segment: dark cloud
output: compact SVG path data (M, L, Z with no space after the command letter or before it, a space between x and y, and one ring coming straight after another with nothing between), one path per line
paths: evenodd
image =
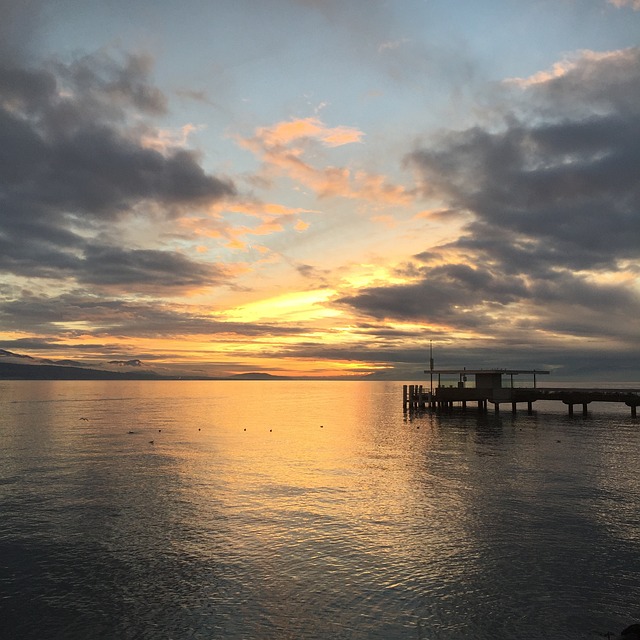
M0 0L0 60L5 60L13 62L26 59L30 55L33 42L46 24L46 20L42 10L46 5L46 0L26 0L21 2L14 0Z
M154 282L158 288L195 285L220 281L215 267L199 264L171 251L143 251L119 247L105 247L101 233L138 216L171 216L183 210L207 206L236 193L232 182L206 173L196 152L182 148L159 150L145 144L138 121L141 116L148 120L144 133L153 132L151 117L163 114L167 108L165 96L150 82L151 60L143 55L126 55L117 60L103 53L80 58L69 64L49 62L37 68L14 64L0 66L0 267L5 272L25 276L75 278L78 282L115 285L119 277L129 286ZM108 266L107 259L120 262Z
M469 368L480 363L487 368L543 369L553 372L543 383L553 387L554 380L563 378L573 380L601 375L603 380L631 380L637 371L637 352L624 347L604 349L594 342L587 346L566 344L561 346L546 344L544 338L531 336L527 339L509 338L459 341L434 333L433 351L436 368ZM338 347L317 342L311 342L268 353L269 358L274 356L284 359L312 358L317 361L344 361L362 364L360 371L374 379L402 379L429 384L428 374L430 346L427 337L414 335L414 341L409 341L405 338L396 343L363 345L354 343ZM372 363L379 365L366 367Z
M36 341L42 339L49 343L61 339L60 323L84 322L92 326L92 336L178 337L192 335L213 337L221 334L234 335L238 337L293 335L304 333L307 329L300 327L285 327L256 323L229 322L185 305L170 306L159 302L135 302L114 297L95 296L83 291L55 296L25 295L0 303L0 325L6 330L19 330L25 333L31 332L47 338L29 338ZM69 337L74 331L65 332L65 337ZM84 329L78 331L78 335L85 335ZM11 345L18 347L18 343L14 341Z
M131 213L134 205L141 201L151 201L164 207L170 212L172 206L192 206L205 205L232 194L233 190L230 184L206 174L198 163L196 154L191 151L177 150L166 156L152 149L145 149L137 142L125 139L108 127L82 129L70 138L64 138L48 146L45 152L51 156L44 172L40 173L38 197L43 204L67 212L71 215L104 218L118 218Z
M535 83L522 97L527 109L533 108L540 118L548 120L568 119L569 121L589 118L594 115L613 114L636 117L640 100L640 48L631 47L623 50L601 53L587 51L563 63L564 72Z
M56 65L56 70L62 79L72 87L80 105L86 107L92 105L98 108L98 112L104 116L111 112L117 119L120 115L119 109L132 107L141 112L153 115L165 114L167 107L166 96L156 87L149 83L149 76L153 62L150 56L139 54L127 54L122 62L115 61L107 55L95 54L79 59L68 65Z
M297 272L303 277L315 283L315 286L326 286L328 283L329 270L321 269L316 266L301 263L294 265Z
M640 295L629 283L630 265L640 262L640 179L640 48L605 55L587 54L569 64L557 78L519 84L528 104L512 98L511 109L501 126L474 127L463 131L442 133L432 144L415 150L406 161L417 171L424 196L444 199L447 208L472 216L458 240L417 255L399 271L415 280L412 284L372 287L339 299L369 317L441 323L451 327L489 332L504 341L512 331L533 341L533 331L580 337L617 340L637 347L636 319L640 313Z
M551 375L543 379L544 385L553 386L555 379L564 377L570 379L590 378L610 382L616 380L632 381L637 373L637 358L638 354L624 345L603 345L592 341L588 343L569 343L565 342L549 343L543 337L530 334L526 340L502 340L498 341L486 340L464 345L464 349L458 349L453 345L439 346L433 347L437 367L448 368L469 367L469 363L482 363L482 367L511 368L537 368L551 371Z
M525 115L518 106L500 130L476 128L444 134L432 147L417 150L407 160L418 171L424 193L443 195L458 209L470 212L475 216L459 246L481 251L484 244L500 260L500 248L490 240L496 236L507 253L502 261L509 264L516 256L512 246L522 247L523 256L530 265L533 261L574 269L615 268L618 260L638 258L637 230L640 211L640 184L637 171L640 161L640 48L599 56L586 54L557 78L531 85L523 95L531 102Z
M426 190L444 192L458 207L475 213L475 221L468 226L469 236L462 239L462 245L469 246L469 239L477 245L497 234L508 233L512 244L521 239L537 244L545 259L555 252L553 264L573 268L612 267L619 258L636 257L637 247L633 232L637 230L640 193L636 167L640 165L640 121L612 115L577 123L532 125L516 124L498 134L476 129L446 136L445 148L420 150L411 156L411 162L420 172Z
M19 338L21 339L5 340L2 341L2 345L7 349L42 351L55 350L60 349L60 344L53 340L45 340L38 338ZM70 349L81 349L101 347L104 345L88 345L72 345Z
M481 326L490 322L484 309L485 304L504 306L527 295L527 284L519 277L505 277L485 269L462 264L449 264L420 270L423 277L414 284L372 287L351 296L342 297L336 302L350 305L370 316L381 319L395 319L452 323L459 327L472 328Z
M132 285L153 285L153 290L157 291L158 287L186 289L207 284L220 284L225 282L227 278L225 270L213 265L196 263L175 252L152 250L125 250L113 247L102 247L90 246L86 252L82 271L77 277L78 281L87 284L121 286L125 289Z

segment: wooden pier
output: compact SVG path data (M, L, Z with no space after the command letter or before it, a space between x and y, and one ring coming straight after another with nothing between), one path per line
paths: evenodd
M480 412L488 412L488 404L492 404L495 412L499 412L502 405L510 406L512 412L516 413L518 404L525 404L529 414L533 412L533 403L542 400L563 402L568 408L568 415L574 415L574 407L581 407L582 415L587 415L587 407L592 402L606 402L623 403L629 407L633 418L637 418L637 408L640 404L640 389L570 388L548 387L537 387L536 382L537 375L550 373L548 371L495 369L487 370L432 370L424 372L438 375L438 383L434 388L421 385L403 385L403 408L405 412L416 410L448 410L458 406L465 410L468 403L476 403ZM533 374L533 387L515 387L513 383L514 375ZM441 375L458 375L458 382L454 385L442 385ZM468 376L475 376L475 385L467 386ZM510 384L503 387L504 375L510 379Z

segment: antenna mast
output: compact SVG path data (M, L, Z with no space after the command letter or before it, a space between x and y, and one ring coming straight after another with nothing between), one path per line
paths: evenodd
M430 340L430 393L432 397L433 395L433 378L434 362L433 355L432 340Z

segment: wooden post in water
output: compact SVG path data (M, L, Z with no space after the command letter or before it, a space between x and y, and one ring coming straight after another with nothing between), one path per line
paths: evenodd
M583 408L582 412L585 417L589 414L588 413L587 409L588 403L583 403L582 408Z
M405 385L403 385L403 411L407 412L408 404L408 387L405 383Z

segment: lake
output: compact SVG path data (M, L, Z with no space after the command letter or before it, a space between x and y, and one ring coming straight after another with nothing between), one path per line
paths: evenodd
M593 403L587 416L569 416L563 404L536 402L534 414L504 412L403 415L401 382L273 381L0 381L0 636L18 639L218 639L488 639L599 638L640 620L640 419L631 419L628 407Z

